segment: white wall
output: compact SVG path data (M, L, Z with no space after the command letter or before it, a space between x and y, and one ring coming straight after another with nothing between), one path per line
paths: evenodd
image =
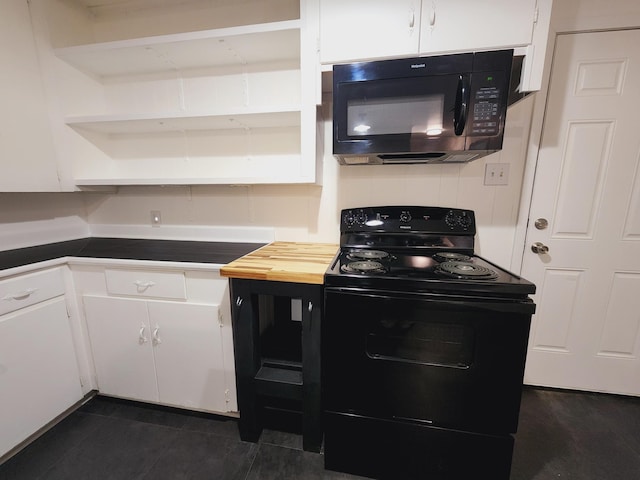
M115 194L86 193L88 222L103 229L111 225L150 225L150 210L161 210L163 227L153 230L159 236L165 226L229 226L274 227L276 240L327 242L339 242L339 211L344 208L378 205L427 205L475 209L479 226L478 251L496 263L508 267L511 258L533 99L529 97L510 108L508 114L504 150L466 165L420 165L340 166L331 154L331 121L325 122L325 149L322 186L293 186L287 185L241 186L143 187L120 187ZM484 164L488 163L510 163L510 181L508 186L484 186ZM331 117L329 99L325 99L325 118Z
M83 194L61 193L0 193L0 251L85 237L89 234L89 230Z
M161 187L121 187L110 193L85 193L44 196L33 194L0 195L0 207L5 214L0 216L0 250L61 239L67 226L73 239L81 231L101 234L131 232L137 236L146 226L145 236L175 237L177 231L184 237L202 238L202 232L212 226L273 228L276 240L338 242L340 209L351 207L381 205L427 205L475 209L478 223L477 252L509 269L516 241L515 236L534 98L529 97L510 108L507 119L504 149L500 152L465 165L428 165L340 166L331 154L331 121L324 123L325 150L322 185L294 186L289 185ZM486 163L509 163L510 183L506 186L484 186L483 180ZM151 228L150 210L159 210L162 214L162 227ZM325 118L330 118L330 98L325 98L323 109ZM43 227L50 227L51 235L34 235ZM64 171L62 179L69 182L70 172ZM282 5L296 2L281 0ZM69 33L66 26L61 35Z
M165 228L154 229L160 237L170 225L196 227L217 225L230 226L259 226L274 227L276 239L287 240L338 242L338 215L341 208L370 205L395 204L416 204L470 208L476 211L479 229L477 248L481 254L499 264L516 270L523 246L530 189L532 185L546 94L544 90L511 107L508 113L505 147L501 152L462 166L448 165L340 167L330 154L330 121L325 124L324 186L224 186L121 188L114 193L44 194L0 194L0 250L78 237L88 232L89 223L104 230L113 225L150 225L150 210L161 210ZM604 1L600 0L557 0L554 4L551 33L622 27L640 26L640 4L635 0ZM488 163L510 163L510 184L504 188L483 186L484 165ZM532 143L526 152L534 104ZM526 155L528 155L523 190L522 179ZM325 102L325 117L329 114L329 103ZM518 214L521 192L523 200Z
M331 154L331 121L325 122L325 154L323 158L323 186L307 185L140 187L121 187L111 193L0 194L0 250L83 237L97 231L101 234L131 232L133 236L140 236L140 226L147 227L143 235L175 238L177 226L182 236L202 239L202 229L213 226L273 228L277 240L339 242L339 211L344 208L377 205L426 205L469 208L476 211L479 228L477 243L478 251L496 263L508 267L513 245L513 231L516 223L526 147L533 100L529 97L509 108L504 147L502 151L465 165L422 165L340 166ZM508 186L483 186L484 168L486 163L510 163L510 181ZM162 211L162 227L151 228L151 210ZM331 106L327 100L324 113L328 115Z
M556 32L572 32L594 30L624 28L636 28L640 26L640 3L636 0L616 0L612 1L598 0L554 0L551 28Z

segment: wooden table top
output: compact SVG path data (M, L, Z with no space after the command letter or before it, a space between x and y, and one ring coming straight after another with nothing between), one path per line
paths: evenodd
M325 273L340 247L336 244L294 242L285 242L277 241L260 248L222 267L220 271L222 276L233 278L276 281L315 284L323 284Z

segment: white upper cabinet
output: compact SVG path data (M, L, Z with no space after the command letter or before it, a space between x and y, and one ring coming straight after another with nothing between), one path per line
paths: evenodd
M97 185L281 183L316 183L316 125L317 27L317 16L310 3L296 0L245 0L237 2L204 2L193 0L177 3L142 0L96 2L89 0L36 0L51 36L51 61L47 77L59 95L59 121L66 127L60 130L75 182L79 187Z
M372 0L367 2L356 0L320 0L320 58L323 65L366 60L513 48L517 49L516 53L525 55L522 90L539 90L546 47L552 0Z
M344 61L403 56L410 52L417 53L419 47L420 31L421 0L369 0L365 2L356 0L320 0L320 58L322 63L339 63Z
M487 50L511 47L525 46L531 43L535 16L536 0L423 0L421 23L420 54L478 50Z
M52 133L50 129L47 106L32 28L27 0L0 1L0 63L2 67L0 73L0 102L3 114L0 118L0 192L28 191L60 191Z

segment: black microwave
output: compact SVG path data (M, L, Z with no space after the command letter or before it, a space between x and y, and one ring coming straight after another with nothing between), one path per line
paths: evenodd
M428 57L408 58L339 65L333 66L333 153L341 164L439 163L468 162L501 149L508 101L513 50L501 50Z

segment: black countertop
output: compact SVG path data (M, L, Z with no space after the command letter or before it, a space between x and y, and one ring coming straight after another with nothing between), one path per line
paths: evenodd
M74 257L124 259L159 261L226 264L264 245L263 243L214 242L108 238L86 238L74 240L47 244L4 251L0 251L0 270L12 268L68 256Z

